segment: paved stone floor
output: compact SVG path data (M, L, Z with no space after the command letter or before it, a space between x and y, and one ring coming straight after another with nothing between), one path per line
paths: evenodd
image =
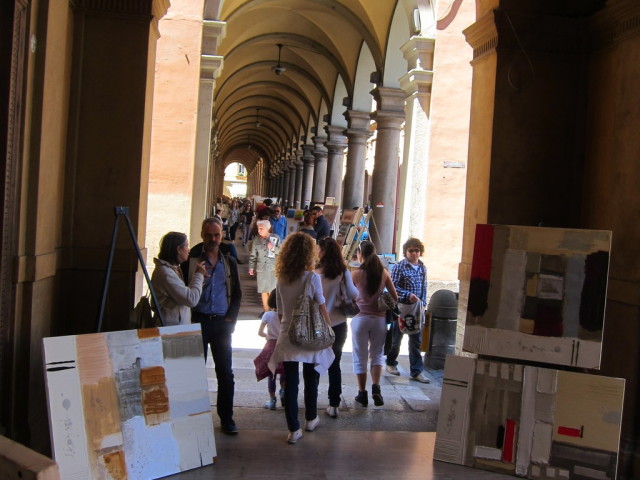
M244 293L241 312L233 338L233 356L236 385L234 416L239 429L239 435L229 436L220 433L218 416L213 413L217 456L215 464L170 477L178 480L225 479L393 479L455 480L460 479L497 480L509 477L434 461L432 457L442 380L442 370L426 370L425 375L431 380L431 384L422 384L409 379L406 340L399 356L401 377L384 372L381 384L385 405L377 408L372 403L366 408L356 406L354 400L357 390L355 376L352 372L351 339L347 338L342 362L343 394L339 417L334 420L324 413L327 406L327 375L321 375L318 404L320 426L313 432L304 432L304 437L295 445L286 444L287 431L284 411L279 403L275 411L264 409L263 405L268 396L266 381L256 382L253 359L262 348L265 340L258 336L260 300L255 290L255 280L247 275L247 251L237 242L241 262L240 273ZM210 359L207 366L211 404L215 404L217 386L212 363ZM304 405L300 389L299 405ZM300 418L305 416L301 407Z

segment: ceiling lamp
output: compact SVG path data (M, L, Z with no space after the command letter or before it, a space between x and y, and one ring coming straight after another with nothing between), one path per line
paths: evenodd
M281 52L283 45L284 44L277 44L278 50L278 56L277 65L272 67L272 71L277 75L281 75L282 73L286 71L286 68L281 65Z
M256 116L255 127L259 128L260 126L261 128L262 124L259 119L259 108L256 108Z

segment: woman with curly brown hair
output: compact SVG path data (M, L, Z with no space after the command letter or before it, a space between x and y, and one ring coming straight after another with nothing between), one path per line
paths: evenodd
M310 288L313 299L319 304L322 315L327 323L331 324L329 313L326 307L319 275L313 272L316 260L316 242L309 236L303 233L298 232L287 237L281 248L276 265L277 287L277 304L278 314L281 320L281 328L275 349L268 364L273 373L278 363L283 361L285 385L285 414L289 433L287 442L293 444L303 436L298 417L299 362L303 363L305 418L305 430L312 431L318 426L317 402L319 374L327 370L334 360L334 354L330 346L320 351L303 350L290 342L288 333L291 322L292 312L296 305L298 296L303 293L306 279L310 276Z

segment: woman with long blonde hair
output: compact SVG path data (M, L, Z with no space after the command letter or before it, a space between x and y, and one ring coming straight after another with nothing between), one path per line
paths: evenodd
M302 362L303 366L305 417L305 430L312 431L318 426L317 402L319 375L327 370L334 360L334 355L331 346L319 351L303 350L290 342L288 333L291 322L292 312L296 305L298 296L303 293L306 281L309 275L311 296L319 304L321 313L327 323L331 324L330 316L325 304L320 276L313 272L316 261L316 242L309 236L300 231L287 237L281 248L276 265L277 287L277 308L281 323L281 330L268 366L274 374L279 361L284 363L284 383L285 413L289 433L287 439L288 443L295 444L302 436L298 415L299 363Z

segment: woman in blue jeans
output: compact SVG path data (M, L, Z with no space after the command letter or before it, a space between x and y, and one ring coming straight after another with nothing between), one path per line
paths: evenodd
M311 432L318 426L317 401L319 374L325 372L335 359L331 346L319 351L304 350L290 342L288 333L293 310L296 305L298 296L304 291L306 281L309 277L311 296L319 305L319 309L325 321L330 325L331 321L322 291L320 276L312 271L316 262L316 245L311 236L298 232L287 237L281 248L276 264L277 290L277 308L281 323L281 330L273 353L269 362L269 369L275 373L278 362L283 362L285 385L284 389L285 399L285 413L289 434L286 441L294 445L302 436L298 414L299 362L303 362L305 417L305 430Z
M328 391L329 403L326 413L333 418L337 418L342 394L342 380L340 363L344 344L346 340L348 329L346 321L348 317L335 306L340 285L343 281L352 298L356 298L358 291L353 282L351 275L343 258L337 242L332 237L325 237L318 242L318 251L319 261L315 272L319 274L321 279L323 294L325 298L327 308L330 314L332 328L335 334L335 341L332 348L335 356L334 360L328 371L329 377L329 387Z

